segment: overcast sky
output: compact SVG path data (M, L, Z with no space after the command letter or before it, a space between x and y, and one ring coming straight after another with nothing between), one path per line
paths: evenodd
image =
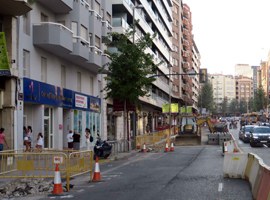
M183 0L190 8L192 13L193 33L195 41L201 55L201 68L207 68L209 73L217 73L230 74L234 75L234 66L237 64L242 64L259 65L261 60L265 60L270 48L270 0Z

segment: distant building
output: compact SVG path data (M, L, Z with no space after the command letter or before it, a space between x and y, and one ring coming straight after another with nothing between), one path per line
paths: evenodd
M234 76L230 75L216 74L212 74L211 77L211 82L213 90L213 94L214 102L217 107L217 109L219 112L221 108L221 104L223 103L226 98L229 104L233 99L237 98L236 97L236 84Z

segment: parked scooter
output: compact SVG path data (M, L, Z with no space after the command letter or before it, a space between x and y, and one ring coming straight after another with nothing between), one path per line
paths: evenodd
M103 141L100 139L99 138L96 142L95 146L94 147L94 158L95 160L97 155L100 158L105 158L105 159L109 157L112 151L112 145L110 144L106 141L105 140Z

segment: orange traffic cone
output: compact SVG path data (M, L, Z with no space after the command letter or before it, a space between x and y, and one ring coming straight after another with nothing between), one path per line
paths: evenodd
M147 150L146 151L146 146L144 142L143 149L144 154Z
M174 150L174 145L172 141L171 144L170 151L173 152Z
M60 173L59 168L59 164L56 164L55 172L54 181L54 187L52 193L52 194L56 195L60 195L63 193L63 189L62 186Z
M169 151L168 144L167 142L165 148L164 152L168 152Z
M101 181L101 177L99 165L98 160L98 156L96 156L95 165L95 169L92 181L95 182Z

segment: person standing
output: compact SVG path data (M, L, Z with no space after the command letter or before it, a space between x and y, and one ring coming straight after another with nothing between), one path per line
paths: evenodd
M67 136L68 148L72 150L73 148L73 131L71 130L69 130L69 134L68 132Z
M6 141L4 131L6 130L4 128L0 128L0 151L3 151L4 147L4 142L6 145L8 149L9 147Z
M81 133L79 133L75 131L74 130L73 139L73 146L74 150L80 150L80 136L81 138L80 134Z
M90 129L86 128L85 131L86 145L86 149L89 150L90 150L90 137L91 133L90 135Z
M32 128L33 127L29 126L28 125L26 134L24 138L24 143L26 147L26 151L25 149L26 153L28 150L30 153L31 148L32 134Z
M42 133L41 132L38 134L36 148L37 148L39 152L41 152L44 145L44 141Z

